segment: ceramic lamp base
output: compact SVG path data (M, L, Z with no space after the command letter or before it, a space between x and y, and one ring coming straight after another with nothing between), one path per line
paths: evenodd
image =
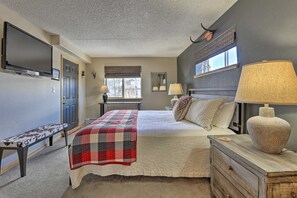
M174 98L171 99L171 104L173 108L175 104L178 100L178 98L175 94Z
M248 119L247 124L247 129L252 141L254 146L259 150L263 152L273 154L277 154L281 153L289 138L291 132L291 128L289 123L282 119L277 117L273 117L274 113L274 109L272 115L271 110L272 108L267 109L263 108L265 109L260 109L260 114L261 116L255 116ZM269 111L268 115L262 112L261 111ZM262 116L267 115L267 117Z

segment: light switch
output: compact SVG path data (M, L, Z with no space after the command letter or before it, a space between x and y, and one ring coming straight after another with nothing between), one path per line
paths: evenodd
M52 93L55 93L56 91L55 87L53 85L52 89Z

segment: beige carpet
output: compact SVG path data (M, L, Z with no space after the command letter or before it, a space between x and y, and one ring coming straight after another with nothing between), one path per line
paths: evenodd
M115 198L160 198L181 198L191 198L195 197L202 198L210 198L209 179L195 179L181 178L147 177L137 176L139 177L128 177L116 176L102 177L91 175L84 179L81 185L78 189L73 190L69 187L66 191L63 196L65 198L71 197L75 198L90 197Z
M67 150L64 144L64 140L60 140L52 146L45 149L28 160L27 167L27 176L21 179L18 166L0 176L0 198L43 198L74 197L86 198L90 197L95 198L120 198L147 197L162 198L168 197L173 198L177 197L188 198L196 197L203 198L210 197L209 179L203 179L175 178L153 177L126 177L116 176L102 177L91 175L85 177L79 188L74 190L69 186Z

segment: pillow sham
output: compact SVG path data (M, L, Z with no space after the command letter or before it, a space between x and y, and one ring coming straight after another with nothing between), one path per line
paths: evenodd
M180 97L178 101L175 104L172 110L174 117L176 121L180 121L180 120L184 119L185 116L191 103L191 101L192 97L190 96L183 96L181 97Z
M216 98L218 99L205 100L201 100L193 101L189 108L188 112L185 117L185 119L191 122L195 123L200 126L207 130L211 130L212 126L212 123L215 115L220 106L224 103L225 99L226 98Z
M226 103L221 106L218 110L214 117L212 125L221 128L228 128L233 117L236 105L235 106L235 102L229 102L231 103Z

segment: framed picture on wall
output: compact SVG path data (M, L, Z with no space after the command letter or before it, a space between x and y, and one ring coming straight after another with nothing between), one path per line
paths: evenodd
M167 90L167 72L151 72L151 88L152 92L166 92Z
M52 78L50 79L55 80L59 81L60 79L60 70L56 69L53 68L52 71Z

